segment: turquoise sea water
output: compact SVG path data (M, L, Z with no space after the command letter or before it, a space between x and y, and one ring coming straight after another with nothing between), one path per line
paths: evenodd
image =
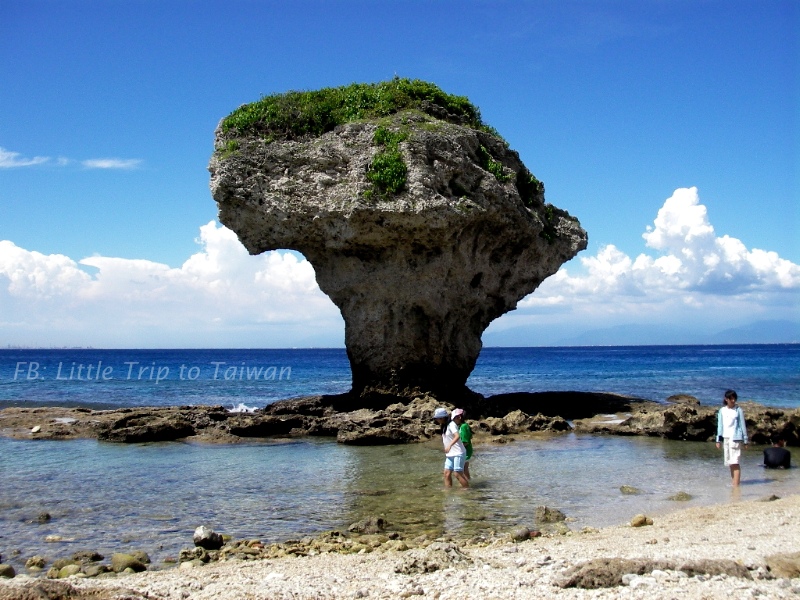
M398 531L469 534L492 530L504 531L519 523L533 526L533 512L538 504L558 508L572 518L571 529L620 523L641 512L656 514L685 506L667 498L680 490L692 495L691 505L800 493L799 470L767 471L760 467L761 448L751 448L744 456L742 489L733 493L719 452L709 443L568 434L479 447L473 465L474 489L443 491L440 479L442 456L440 443L359 448L321 439L219 446L180 443L123 445L84 440L63 442L0 440L0 554L19 569L33 553L58 558L86 548L106 553L126 548L147 550L157 562L190 544L194 528L203 523L229 535L276 541L341 527L369 515L382 514ZM297 395L347 391L350 375L343 350L192 350L148 351L0 350L0 403L7 405L74 404L92 406L211 404L261 406L275 399ZM659 400L675 393L690 393L714 405L726 387L738 389L741 397L777 406L800 406L800 345L782 346L486 349L469 383L484 394L565 389L618 392ZM224 378L227 368L276 366L275 379ZM77 378L78 366L99 366L100 379ZM622 495L619 489L624 484L642 489L640 495ZM154 368L139 377L126 377L128 368ZM42 511L53 515L49 524L35 521ZM61 536L62 542L46 543L47 535ZM164 366L170 370L161 381L156 376Z

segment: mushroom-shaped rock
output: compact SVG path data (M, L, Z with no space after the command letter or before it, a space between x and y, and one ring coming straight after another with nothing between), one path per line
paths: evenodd
M277 249L297 249L312 263L320 288L338 305L345 322L345 343L352 370L354 393L367 399L373 392L405 396L427 391L439 396L461 395L481 349L481 334L494 319L515 308L518 302L586 246L587 237L576 218L544 201L544 188L498 134L482 122L478 110L463 97L448 95L433 84L396 78L387 82L269 96L241 107L219 123L210 167L212 195L218 204L220 221L235 232L251 255Z

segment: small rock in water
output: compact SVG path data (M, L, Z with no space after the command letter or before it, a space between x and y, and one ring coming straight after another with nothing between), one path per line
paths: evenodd
M94 551L78 551L73 554L72 557L73 560L83 563L88 562L96 562L104 560L104 556Z
M193 539L195 546L201 547L207 550L215 550L221 548L224 543L223 536L215 532L211 528L204 526L200 526L194 531Z
M535 509L535 517L538 522L551 523L561 522L566 519L566 515L558 509L553 509L546 506L540 506Z
M0 564L0 578L14 578L16 575L14 568L8 564Z
M693 496L683 491L681 491L669 497L668 496L668 500L673 501L687 501L691 500Z
M636 495L641 494L641 490L633 486L625 485L620 486L620 492L625 495Z
M372 516L361 520L352 524L348 527L348 531L364 534L376 534L385 530L388 525L387 521L381 517L376 517Z
M44 568L46 564L45 558L39 555L36 555L26 560L25 566L27 569L36 570L40 570Z
M41 512L37 517L37 522L41 524L48 523L52 519L51 515L47 512Z

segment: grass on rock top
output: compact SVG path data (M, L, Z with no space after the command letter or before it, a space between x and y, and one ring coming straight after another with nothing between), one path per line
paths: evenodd
M233 138L243 135L257 135L268 141L289 140L321 135L345 123L371 119L380 119L406 110L417 110L437 119L474 128L503 139L496 130L482 121L479 109L465 97L449 94L434 84L419 79L396 78L378 83L354 83L346 86L309 91L292 91L266 96L255 102L239 107L223 120L221 126L224 133ZM373 142L383 147L371 164L367 177L381 195L398 193L405 187L407 170L399 150L399 144L405 137L402 133L392 132L380 126ZM544 185L525 168L515 176L516 186L524 205L533 208L544 201ZM510 181L511 177L485 147L481 146L479 152L480 165L502 182ZM229 138L223 151L228 155L238 150L238 141Z
M434 84L419 80L395 78L389 81L372 84L353 83L347 86L309 91L294 91L262 97L259 101L241 106L222 121L222 130L226 133L256 133L273 140L285 140L320 135L342 124L367 119L384 117L407 109L417 109L437 118L498 134L483 122L479 110L466 97L448 94Z

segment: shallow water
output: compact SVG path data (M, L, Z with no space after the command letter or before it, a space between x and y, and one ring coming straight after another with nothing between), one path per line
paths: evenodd
M0 438L0 553L18 566L35 553L56 559L86 548L106 554L126 548L147 550L156 563L190 545L193 530L201 523L233 536L278 541L346 526L366 516L381 515L403 534L451 532L462 535L507 530L518 523L534 527L533 512L541 504L560 509L575 520L568 524L572 529L621 523L640 512L655 514L688 506L800 492L799 470L766 471L759 467L762 448L753 448L744 455L742 488L734 493L729 486L728 471L713 444L650 439L566 434L497 445L479 445L472 463L473 489L443 491L440 474L443 458L439 442L403 446L349 447L330 440L215 446L176 443L121 445L89 441L19 441ZM669 501L667 497L681 490L694 496L690 502ZM641 489L640 495L623 495L618 488L627 484ZM53 516L46 525L35 522L40 511ZM47 535L63 536L64 542L45 543Z

